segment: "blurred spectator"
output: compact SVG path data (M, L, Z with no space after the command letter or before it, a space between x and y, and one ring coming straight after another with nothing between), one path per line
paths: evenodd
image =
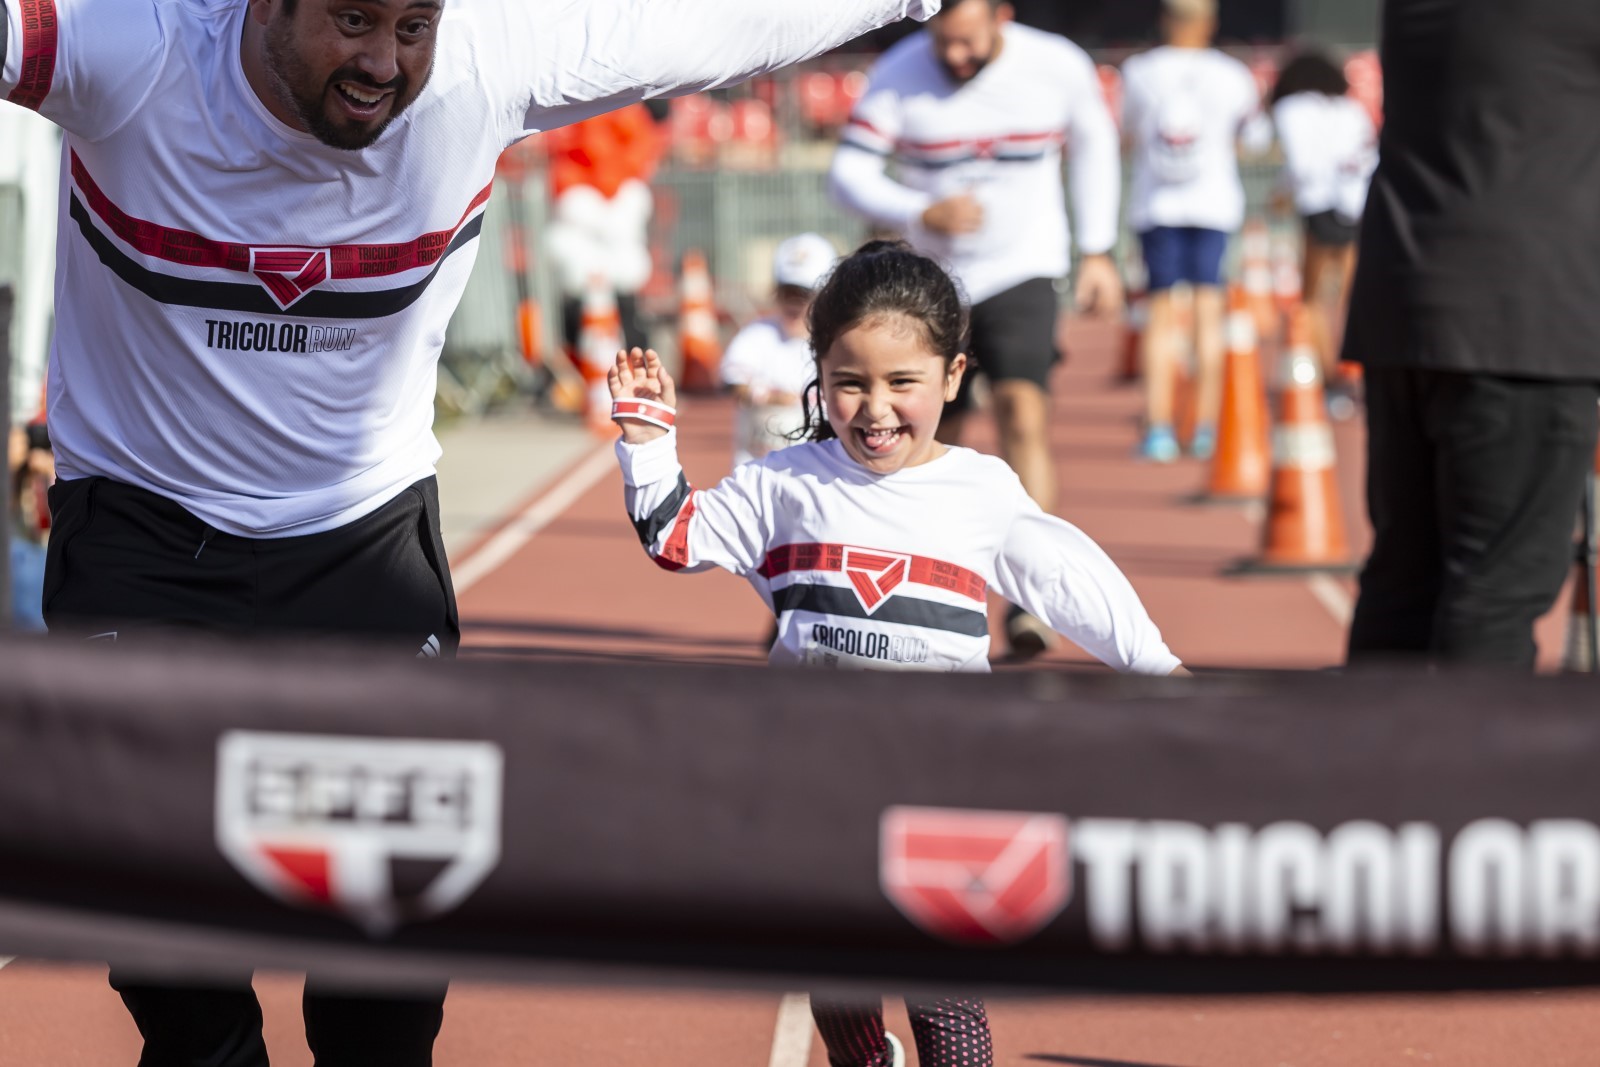
M1230 234L1243 224L1246 200L1238 169L1237 142L1261 104L1256 82L1248 67L1210 46L1216 31L1216 0L1163 0L1163 46L1127 59L1124 68L1124 130L1133 147L1133 175L1129 209L1129 223L1138 235L1148 275L1149 309L1142 350L1146 403L1142 458L1171 463L1181 451L1175 429L1175 384L1187 344L1172 289L1181 285L1193 288L1193 349L1196 361L1195 428L1189 450L1200 459L1211 457L1222 396L1223 319L1222 262Z
M45 628L42 607L46 550L44 542L49 520L44 494L54 479L54 462L49 446L48 434L42 420L11 430L8 451L7 486L10 493L10 519L9 556L11 589L10 624L20 630L42 632Z
M1572 534L1586 476L1594 467L1600 375L1600 121L1600 4L1567 0L1387 0L1382 26L1385 122L1362 231L1343 357L1364 363L1368 429L1368 506L1376 540L1362 577L1348 648L1352 664L1392 656L1532 668L1536 652L1531 626L1553 603L1571 567Z
M1109 253L1117 236L1120 166L1117 136L1094 65L1080 48L1063 38L1013 23L1011 5L993 0L953 0L921 31L881 56L841 139L830 174L836 198L879 225L903 233L916 248L949 266L971 303L969 358L990 384L1002 455L1043 510L1054 510L1058 485L1047 439L1050 375L1057 360L1058 283L1070 272L1072 243L1062 186L1062 146L1071 148L1071 184L1078 249L1078 305L1088 312L1117 313L1122 307L1121 280ZM1008 615L1007 632L1013 655L1036 654L1054 638L1049 628L1019 609ZM940 440L958 442L976 374L969 372L940 426Z
M648 345L639 317L636 295L650 277L652 266L647 233L655 202L649 184L661 155L662 141L652 112L645 104L636 104L552 131L547 137L553 201L552 218L545 231L545 241L563 291L562 320L566 344L576 350L584 292L595 275L605 279L614 289L627 347Z
M774 293L772 313L745 326L731 341L721 363L720 376L741 404L735 428L734 461L735 466L798 442L798 433L806 426L801 395L817 378L815 359L811 348L808 315L813 295L838 258L836 248L825 238L812 232L789 237L776 248L773 267Z
M53 282L56 242L56 219L60 178L61 134L58 127L33 112L21 108L5 107L0 108L0 186L14 186L21 196L19 230L9 235L17 243L1 260L14 260L18 273L15 278L0 277L0 283L12 282L15 294L12 340L12 412L0 413L3 423L30 418L41 389L49 352L53 315Z
M1337 389L1332 324L1340 315L1355 265L1357 232L1376 158L1376 131L1365 107L1347 94L1349 86L1343 69L1322 52L1308 51L1296 56L1283 69L1271 94L1272 116L1284 158L1283 183L1303 226L1302 293L1326 379Z

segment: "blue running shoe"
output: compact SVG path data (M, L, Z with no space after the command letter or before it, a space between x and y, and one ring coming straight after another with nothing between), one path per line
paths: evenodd
M1171 426L1156 425L1148 428L1138 450L1139 457L1147 461L1161 463L1172 463L1180 456L1180 448Z
M1213 456L1216 446L1216 431L1214 426L1207 424L1202 424L1196 427L1190 444L1189 453L1195 458L1202 460L1208 460Z

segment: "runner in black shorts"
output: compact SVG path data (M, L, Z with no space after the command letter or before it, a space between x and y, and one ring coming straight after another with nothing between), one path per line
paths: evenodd
M1356 243L1370 178L1377 161L1377 132L1367 111L1348 94L1348 82L1341 65L1326 53L1311 49L1295 56L1283 69L1270 96L1274 126L1285 159L1279 201L1290 200L1303 228L1302 295L1330 394L1330 407L1336 414L1354 408L1346 393L1354 386L1338 372L1336 326L1344 321L1345 305L1356 264Z
M1055 280L1037 277L971 306L968 355L970 363L956 399L948 405L940 428L949 443L958 440L962 420L973 408L971 392L976 370L984 376L1000 398L1008 391L1000 383L1027 381L1048 393L1050 375L1062 356L1057 343L1059 304ZM1015 438L1017 428L997 413L1003 438L1002 449L1016 442L1003 439L1008 433Z
M972 305L972 356L989 381L1001 453L1032 498L1047 512L1055 509L1058 483L1049 448L1049 373L1059 358L1056 347L1057 297L1053 283L1072 272L1076 244L1076 305L1084 312L1113 316L1122 310L1122 282L1110 255L1117 236L1121 184L1119 143L1092 60L1070 40L1013 22L1011 5L987 0L947 0L927 32L906 38L879 58L841 139L830 173L831 189L848 207L905 239L952 270ZM1007 634L1013 656L1036 655L1053 639L1048 627L1022 612L1008 616ZM969 374L957 406L942 419L940 440L957 443L971 388ZM1069 189L1063 189L1063 146L1072 156Z
M973 410L972 387L979 372L988 380L1001 453L1031 492L1040 484L1052 487L1044 498L1053 501L1055 473L1043 438L1047 417L1050 373L1062 357L1056 341L1059 304L1054 280L1037 277L973 305L970 310L968 355L970 363L956 399L947 405L938 434L940 440L952 444L960 443L966 415ZM1040 621L1013 605L1007 614L1006 634L1013 655L1028 655L1043 651L1054 640Z

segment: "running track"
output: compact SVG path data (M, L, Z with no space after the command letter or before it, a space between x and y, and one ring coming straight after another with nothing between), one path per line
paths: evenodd
M1600 1042L1600 993L1534 993L1412 997L1088 998L1041 998L991 1003L999 1064L1095 1067L1373 1067L1428 1064L1457 1067L1592 1065ZM1192 666L1319 669L1339 663L1352 586L1347 579L1244 581L1219 578L1222 567L1256 549L1256 525L1239 511L1186 506L1203 475L1197 464L1150 468L1131 461L1138 397L1110 381L1115 337L1108 330L1084 325L1068 331L1072 359L1059 373L1054 444L1060 463L1063 513L1100 541L1129 574L1174 649ZM598 450L455 562L469 655L599 662L708 660L758 663L768 616L747 585L726 575L672 576L647 562L621 510L620 480L607 454ZM825 1067L799 1000L761 992L458 986L451 993L436 1060L440 1067L507 1067L524 1064L600 1067ZM0 971L0 1062L10 1067L132 1067L138 1036L98 967L18 961ZM683 455L691 480L707 485L725 472L731 412L721 400L696 400L684 408ZM292 976L258 975L274 1065L310 1067L298 1020L298 981ZM1343 493L1358 551L1366 537L1359 510L1359 429L1338 427ZM1558 660L1565 615L1559 608L1540 628L1547 663ZM645 616L621 608L628 603L673 603L677 611ZM902 1010L891 1004L890 1027L909 1034ZM1082 653L1062 648L1051 659L1085 664Z

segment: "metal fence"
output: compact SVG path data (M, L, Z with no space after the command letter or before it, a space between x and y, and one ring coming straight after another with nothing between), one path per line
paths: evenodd
M518 272L524 272L532 299L548 312L540 318L536 343L543 352L552 352L559 343L559 288L537 244L548 216L547 177L535 169L520 179L499 179L485 211L477 259L461 302L449 324L439 369L438 411L442 415L477 415L502 400L538 393L542 379L525 358L519 322Z
M759 172L669 169L657 178L659 243L676 263L688 248L706 252L724 310L739 319L764 300L770 285L771 255L776 244L786 237L809 229L824 234L844 251L856 246L868 233L867 225L829 199L824 168L763 173ZM1270 206L1280 162L1272 155L1247 159L1240 165L1249 214L1271 219ZM1124 224L1117 247L1117 258L1124 263L1137 259L1137 240ZM1297 233L1293 219L1277 219L1271 224L1284 233ZM1125 164L1123 201L1127 203L1130 168Z

